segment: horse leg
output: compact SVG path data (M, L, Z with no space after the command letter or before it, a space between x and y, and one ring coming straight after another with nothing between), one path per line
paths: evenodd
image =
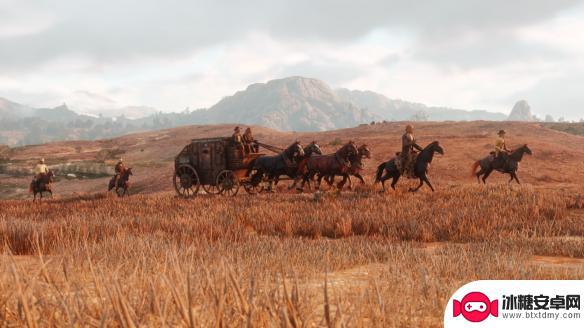
M337 185L337 189L342 190L345 184L349 178L347 174L345 174L342 176L343 178ZM351 188L351 186L349 186L349 191Z
M298 179L299 180L298 176L294 178L292 183L288 186L288 190L294 189L296 187L297 183Z
M325 182L327 182L328 186L331 187L333 186L335 178L335 177L334 173L333 175L329 175L324 177Z
M433 186L426 175L424 175L423 178L422 178L425 183L431 188L432 192L435 192L435 190Z
M491 169L487 170L484 174L482 178L483 183L486 184L486 181L487 179L493 171L494 170Z
M392 181L391 186L394 191L396 190L396 185L398 182L400 178L400 175L398 174L394 174L393 177Z
M409 191L412 192L416 192L423 186L424 182L423 178L419 178L419 185L415 188L410 188Z
M323 180L323 175L319 173L318 176L317 181L317 185L316 190L320 190L321 184L322 178Z
M386 172L382 177L380 177L379 181L381 182L383 189L383 191L386 191L385 186L385 181L386 181L391 178L391 176L390 174ZM395 178L394 176L394 181L392 183L392 188L395 189L394 186L396 182Z
M519 180L516 172L514 172L513 171L512 176L519 185L521 185L521 182Z
M481 167L481 171L480 169L479 172L476 173L477 182L480 184L481 184L481 179L480 181L481 174L482 176L485 172Z

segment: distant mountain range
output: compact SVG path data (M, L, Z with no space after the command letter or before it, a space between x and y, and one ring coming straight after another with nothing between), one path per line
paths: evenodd
M155 113L139 119L130 119L123 115L133 115L142 109L146 112L153 112L151 107L129 107L127 111L120 109L121 116L115 118L107 117L96 117L77 113L64 104L54 108L33 108L0 98L0 144L17 145L35 144L61 140L85 139L89 140L110 138L134 132L160 129L193 124L213 124L226 123L260 125L283 131L319 131L346 128L374 121L465 121L482 120L499 121L508 119L506 115L479 110L466 110L427 106L423 104L391 99L374 92L343 89L334 90L325 83L316 79L300 77L291 77L250 85L246 89L224 99L208 109L204 109L177 113Z

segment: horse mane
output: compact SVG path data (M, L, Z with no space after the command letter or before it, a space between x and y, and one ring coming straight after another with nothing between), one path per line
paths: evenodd
M439 141L433 141L433 142L427 145L424 149L425 150L429 150L434 147L437 146L439 146Z
M517 161L521 161L521 160L523 156L528 150L527 144L525 144L523 145L513 150L512 150L510 155L508 156L511 158Z

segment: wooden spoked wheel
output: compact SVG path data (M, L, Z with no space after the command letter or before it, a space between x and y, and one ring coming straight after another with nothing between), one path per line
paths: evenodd
M221 194L230 196L234 196L238 193L240 185L237 178L234 173L230 170L224 170L218 174L216 182Z
M265 189L263 176L258 182L253 181L253 178L257 172L257 170L252 170L249 175L249 181L248 181L244 184L243 184L245 191L249 194L255 194L262 193Z
M200 182L199 177L196 171L192 166L187 164L183 164L176 170L173 179L175 189L178 195L184 198L188 198L193 197L198 193L200 186Z

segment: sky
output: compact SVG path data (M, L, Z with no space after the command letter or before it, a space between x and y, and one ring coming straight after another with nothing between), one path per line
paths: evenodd
M115 114L117 109L129 106L148 106L164 111L205 108L251 84L289 76L303 76L321 79L333 87L375 91L391 97L438 106L468 109L480 109L508 113L516 101L526 99L536 114L542 117L547 114L574 120L584 117L584 0L420 0L416 1L396 0L260 0L232 1L74 0L46 1L0 0L0 97L37 107L51 107L66 103L78 112Z

